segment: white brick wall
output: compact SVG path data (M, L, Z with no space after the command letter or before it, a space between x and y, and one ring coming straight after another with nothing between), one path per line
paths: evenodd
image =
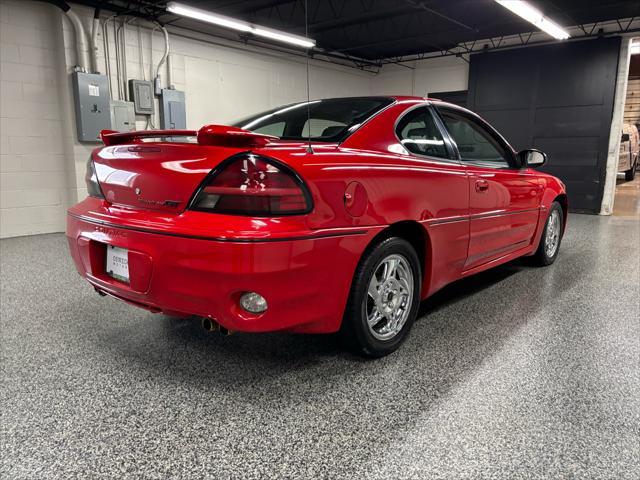
M64 231L66 208L86 196L84 176L86 161L95 144L81 144L77 141L69 75L76 62L75 39L71 25L56 8L41 2L18 0L0 0L0 237ZM203 123L226 122L257 111L290 102L306 99L306 68L303 59L258 49L240 50L239 44L216 39L214 44L172 35L173 65L173 84L186 92L188 127L199 128ZM385 78L321 62L311 62L311 98L370 94L372 83L384 91ZM150 78L164 48L162 34L156 30L152 43L150 29L129 26L126 34L128 78ZM93 10L73 5L89 33ZM115 74L115 50L111 29L110 48L114 97L118 98ZM100 70L105 73L102 31L100 31L98 50ZM145 128L145 116L137 118L137 129ZM144 63L141 70L139 40L141 38ZM165 82L167 73L165 68L161 75Z
M63 119L58 98L60 70L56 64L57 51L61 48L58 30L59 16L53 7L35 2L2 0L0 14L0 231L2 237L57 231L63 230L68 189L67 180L69 166L64 153L64 143L61 136Z

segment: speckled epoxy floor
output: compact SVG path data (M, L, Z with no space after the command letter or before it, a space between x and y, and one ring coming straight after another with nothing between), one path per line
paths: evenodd
M518 261L453 285L427 302L408 342L395 354L379 361L365 361L343 352L334 336L257 335L207 336L194 324L157 316L98 295L74 272L62 234L2 240L1 245L2 479L101 478L325 478L428 479L639 478L640 446L640 219L572 215L558 262L542 270Z

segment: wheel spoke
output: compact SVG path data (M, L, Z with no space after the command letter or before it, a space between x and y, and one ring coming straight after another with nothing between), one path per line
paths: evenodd
M392 312L390 321L389 322L389 330L394 331L398 329L398 326L403 317L403 312L404 311L399 308L398 308Z
M408 282L406 278L402 277L398 281L400 289L400 293L406 295L410 290L409 282Z
M380 295L379 292L379 287L380 285L374 273L368 287L368 294L374 301L378 301Z
M367 320L368 323L371 328L375 327L384 317L381 312L376 308L378 307L374 307L373 310Z
M390 258L385 264L385 268L383 276L383 281L385 281L395 277L396 271L398 265L398 261L394 258Z

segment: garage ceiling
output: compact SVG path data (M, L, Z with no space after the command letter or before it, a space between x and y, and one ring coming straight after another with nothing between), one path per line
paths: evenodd
M516 16L492 0L307 0L309 11L309 36L317 41L317 46L324 51L374 61L415 54L442 51L455 47L458 43L530 32L534 29L532 25ZM182 0L187 4L262 25L299 34L305 34L304 0ZM630 18L640 15L640 2L636 0L539 0L530 2L562 26L572 26L610 20ZM155 2L146 0L131 1L113 0L109 1L79 0L82 4L123 12L137 12L145 16L150 15L162 22L189 29L237 39L237 33L222 30L218 27L167 13L164 9L166 1Z

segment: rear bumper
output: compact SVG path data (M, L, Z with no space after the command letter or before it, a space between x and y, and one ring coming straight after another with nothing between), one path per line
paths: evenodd
M312 333L329 333L339 329L356 265L366 246L376 233L377 229L339 232L322 236L254 240L197 238L136 229L79 214L77 206L67 216L67 235L70 251L78 272L99 290L143 308L174 315L196 315L211 318L229 330L260 332L283 330ZM130 284L126 284L112 278L105 273L106 244L129 249ZM269 308L264 314L251 315L238 307L239 296L245 291L256 291L266 298Z

